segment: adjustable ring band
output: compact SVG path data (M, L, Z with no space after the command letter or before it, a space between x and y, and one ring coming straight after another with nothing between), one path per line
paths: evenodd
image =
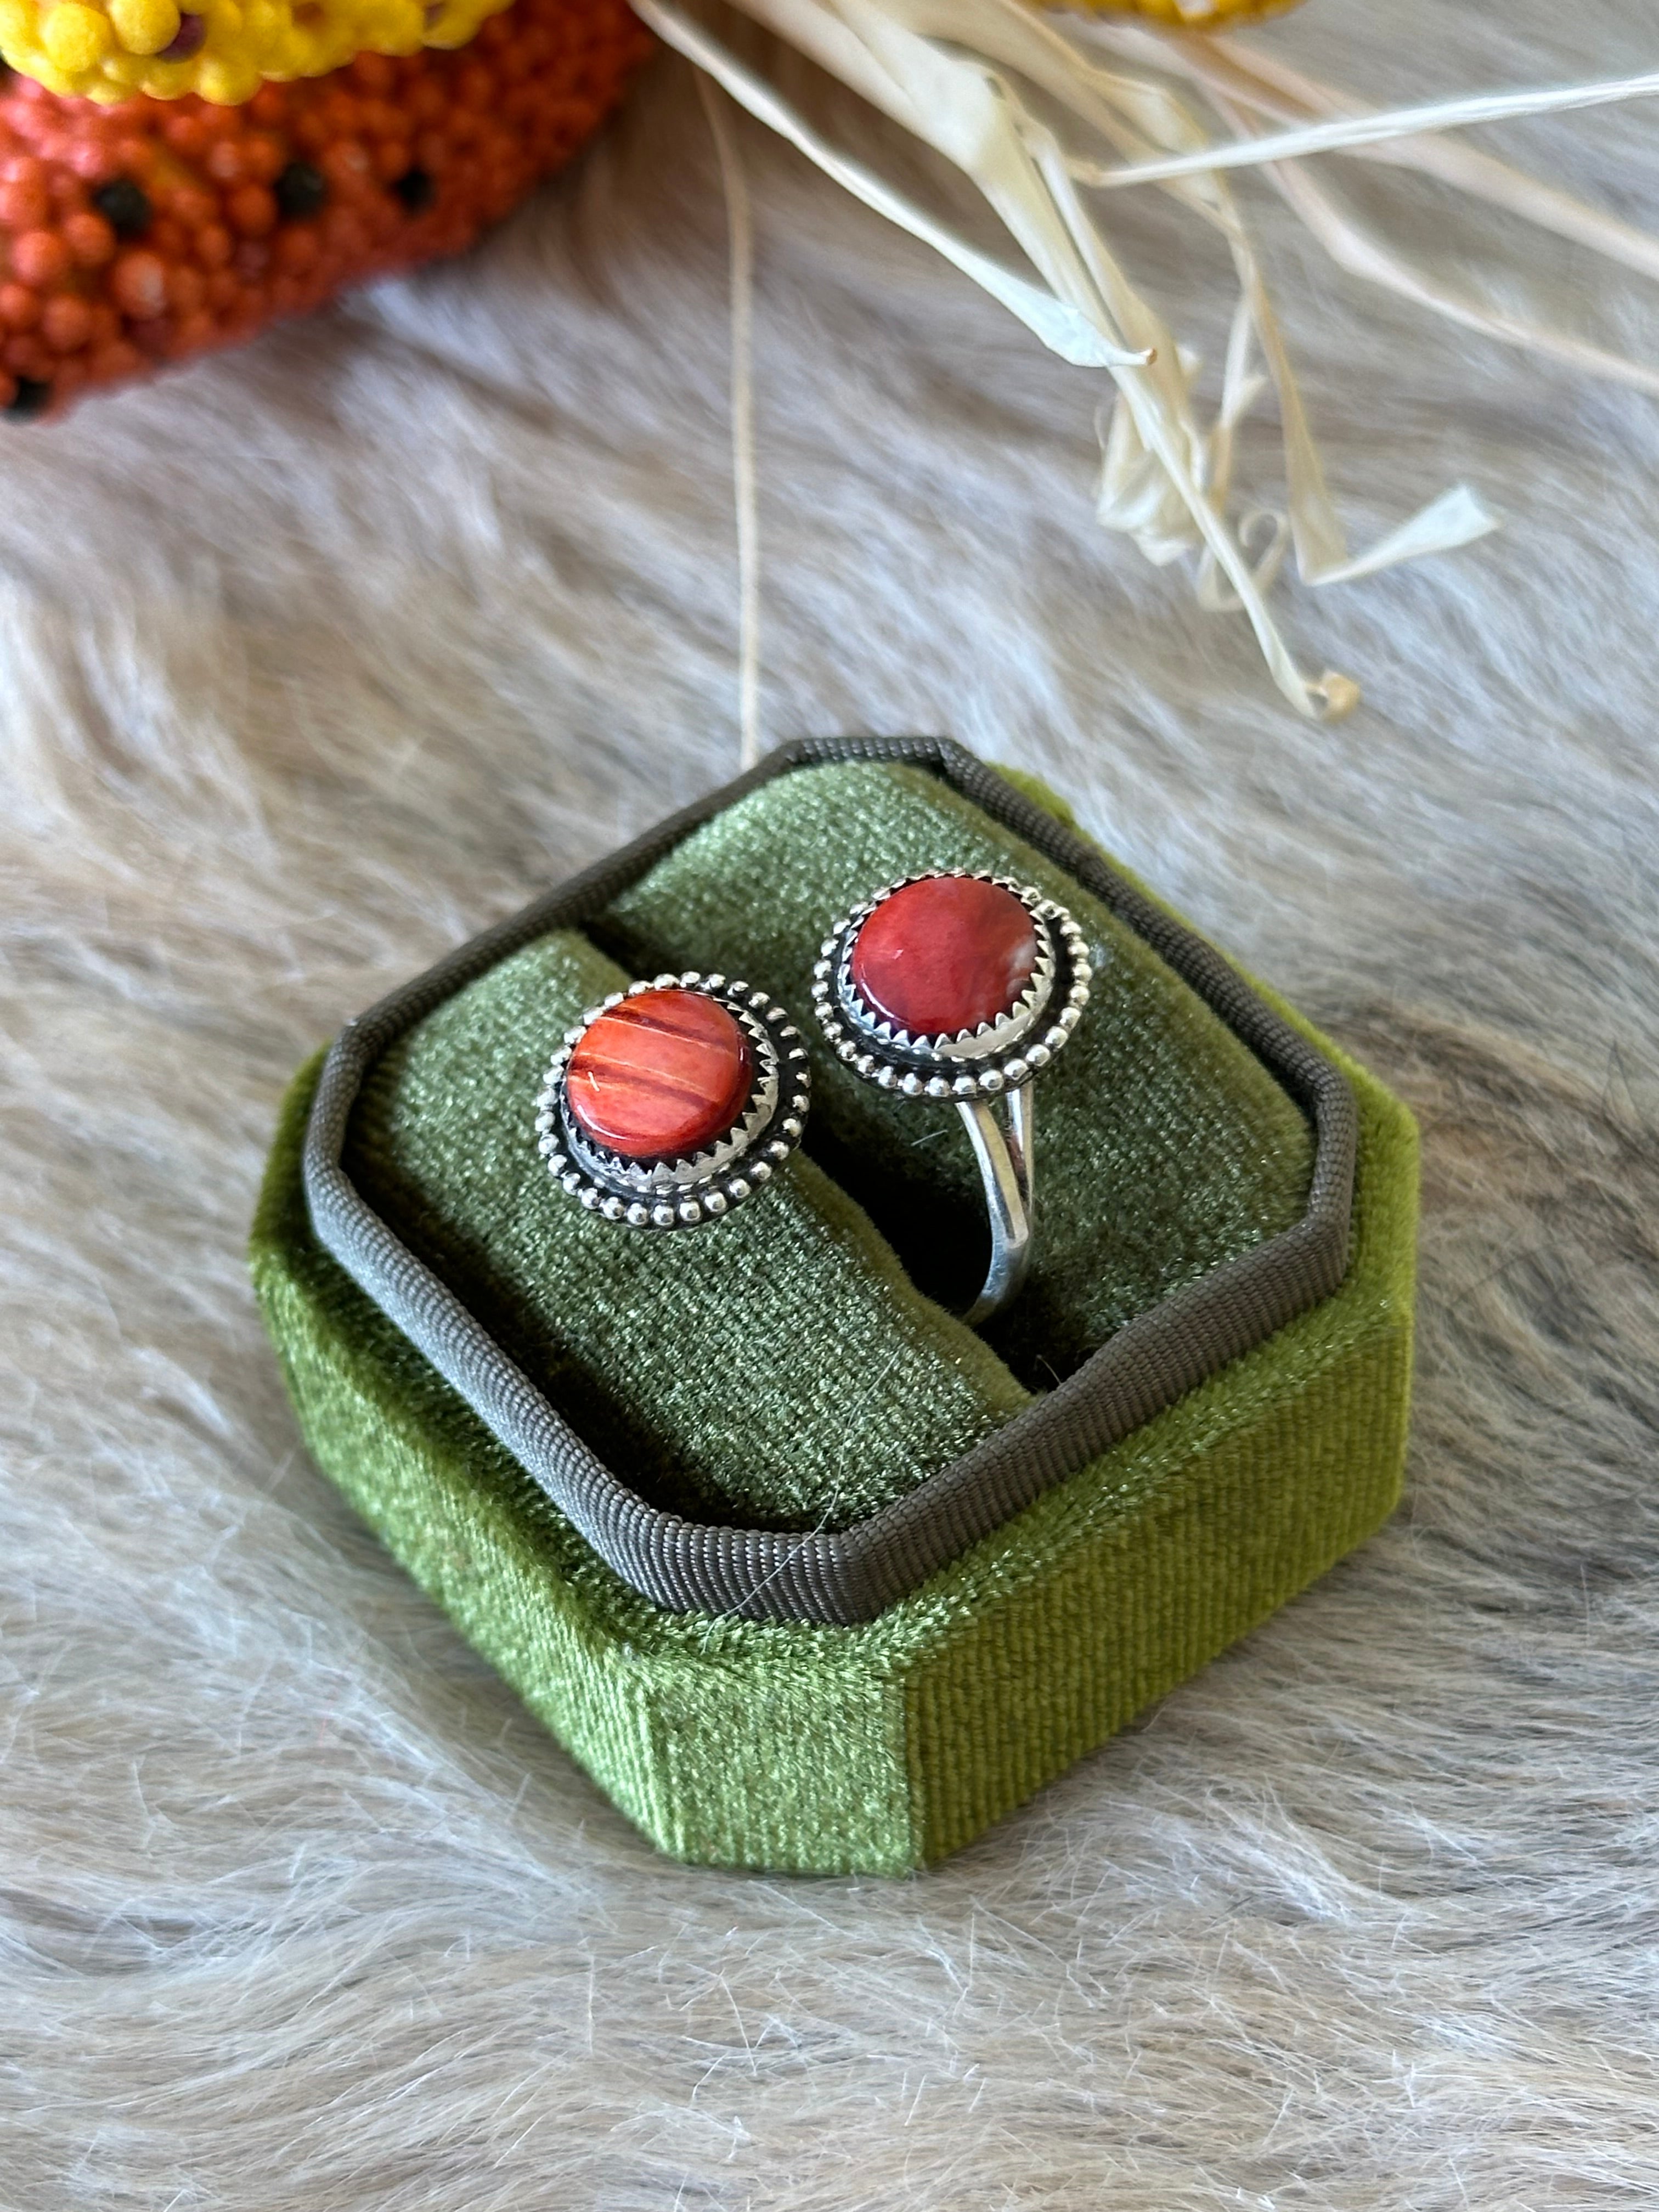
M984 1186L991 1240L990 1261L982 1288L963 1317L976 1327L1002 1310L1018 1291L1029 1267L1034 1232L1032 1080L1066 1045L1088 1002L1092 969L1085 934L1069 911L1033 887L989 873L918 874L888 886L833 923L820 948L812 989L817 1018L837 1057L863 1079L908 1098L955 1103L966 1126Z
M1018 1293L1029 1269L1034 1236L1033 1157L1034 1099L1029 1082L1006 1093L1007 1131L1000 1125L994 1107L983 1098L958 1103L984 1183L992 1249L985 1281L978 1297L962 1317L975 1328L997 1313Z
M799 1142L810 1107L811 1081L807 1048L786 1008L744 981L693 972L635 982L590 1008L564 1036L536 1102L538 1146L555 1179L573 1200L608 1222L656 1231L690 1228L719 1220L768 1184Z

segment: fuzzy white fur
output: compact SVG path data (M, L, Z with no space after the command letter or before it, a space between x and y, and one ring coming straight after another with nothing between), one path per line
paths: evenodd
M1397 1085L1421 1115L1427 1153L1419 1381L1409 1505L1316 1589L959 1859L914 1882L798 1882L688 1871L653 1855L356 1523L302 1452L243 1278L242 1243L279 1091L301 1054L411 969L732 769L735 692L723 212L706 127L684 68L665 62L587 161L471 256L0 449L4 1393L0 2203L258 2212L1084 2208L1615 2208L1653 2200L1655 2152L1659 1119L1654 700L1659 404L1569 381L1336 277L1255 185L1337 495L1370 533L1467 472L1509 517L1486 546L1286 609L1304 660L1358 674L1368 704L1342 728L1312 732L1285 710L1243 633L1091 522L1095 381L1054 362L959 279L742 123L760 228L757 360L768 732L941 728L1076 795L1089 828ZM1614 72L1659 58L1650 4L1316 0L1264 38L1374 96ZM1536 127L1503 141L1627 213L1659 216L1651 107ZM1218 353L1221 264L1164 203L1117 215L1156 295ZM1572 257L1526 253L1571 313L1659 358L1656 305ZM1448 255L1443 199L1423 192L1418 234ZM1249 465L1272 472L1272 424L1250 433Z

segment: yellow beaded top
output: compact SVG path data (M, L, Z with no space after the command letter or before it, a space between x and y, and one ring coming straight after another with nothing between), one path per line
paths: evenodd
M219 104L239 104L251 98L263 81L316 76L343 65L362 52L392 56L465 45L487 18L511 0L0 0L0 54L12 67L56 92L112 103L137 91L167 99L191 92ZM1139 15L1174 27L1200 29L1279 12L1297 0L1065 0L1065 3Z
M56 92L112 103L137 91L166 99L192 92L218 104L236 105L251 98L263 82L319 76L343 65L362 52L398 57L428 47L456 48L471 40L484 19L508 3L508 0L0 0L0 53L12 67Z

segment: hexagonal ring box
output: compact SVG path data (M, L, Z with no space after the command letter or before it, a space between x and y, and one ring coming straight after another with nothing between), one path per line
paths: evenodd
M1410 1381L1417 1148L1406 1109L1075 832L1057 801L1010 781L946 740L857 738L800 742L465 945L351 1024L291 1090L252 1237L255 1285L312 1453L410 1571L621 1808L665 1850L691 1861L801 1872L907 1871L960 1848L1303 1588L1387 1516L1400 1491ZM691 1234L643 1236L573 1203L544 1168L536 1121L550 1055L581 1013L660 970L743 978L769 1002L805 1017L826 926L883 885L926 870L1016 879L1077 917L1095 981L1088 1018L1042 1079L1037 1247L1025 1287L980 1332L955 1317L984 1266L983 1197L956 1114L861 1082L805 1018L813 1106L804 1139L762 1194Z

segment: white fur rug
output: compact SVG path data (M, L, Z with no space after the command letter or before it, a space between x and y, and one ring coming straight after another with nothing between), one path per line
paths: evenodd
M1650 2204L1656 2189L1659 1561L1659 824L1653 735L1659 403L1583 385L1364 292L1260 206L1338 496L1367 536L1465 473L1507 514L1506 534L1455 557L1286 605L1303 657L1365 682L1354 720L1312 732L1281 705L1243 630L1091 524L1095 380L1053 361L971 289L745 125L761 233L757 356L768 732L941 728L1076 795L1090 828L1400 1087L1421 1115L1427 1152L1419 1386L1408 1507L1314 1592L960 1859L911 1883L799 1883L686 1871L653 1855L356 1523L302 1453L244 1281L241 1246L280 1087L299 1058L385 987L732 769L735 738L724 219L708 135L686 71L665 62L593 156L474 256L0 449L5 1428L0 2200L10 2211L253 2212L1089 2208L1595 2208ZM1659 62L1650 2L1316 1L1265 38L1374 96L1617 73ZM1659 220L1651 106L1504 137L1621 212ZM1120 214L1157 295L1218 350L1220 262L1157 204ZM1587 321L1659 359L1656 303L1571 257L1528 256ZM1439 199L1423 198L1422 236L1449 254ZM1250 433L1249 466L1272 478L1272 424Z

